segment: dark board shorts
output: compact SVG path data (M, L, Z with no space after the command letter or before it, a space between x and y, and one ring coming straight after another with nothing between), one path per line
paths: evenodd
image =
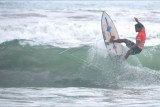
M135 47L131 50L130 55L132 55L139 54L142 50L137 46ZM130 48L131 47L135 44L135 43L129 40L128 40L126 44L126 46Z

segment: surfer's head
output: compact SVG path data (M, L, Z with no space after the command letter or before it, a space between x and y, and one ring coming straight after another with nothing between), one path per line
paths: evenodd
M140 32L142 30L143 26L141 24L137 23L135 26L135 30L136 32Z

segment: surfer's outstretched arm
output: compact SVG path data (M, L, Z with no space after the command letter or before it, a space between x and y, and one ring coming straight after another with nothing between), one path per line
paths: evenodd
M138 18L134 17L135 21L139 24L144 28L144 25L143 24L139 22Z

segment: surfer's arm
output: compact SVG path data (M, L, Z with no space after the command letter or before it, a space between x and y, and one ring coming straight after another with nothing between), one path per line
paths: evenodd
M138 18L134 17L135 21L141 25L141 27L142 25L144 29L144 25L143 24L139 22Z

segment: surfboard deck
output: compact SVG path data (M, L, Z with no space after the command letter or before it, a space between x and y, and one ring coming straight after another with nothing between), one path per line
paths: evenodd
M119 43L115 43L111 42L113 43L109 42L109 41L112 36L115 36L115 39L113 40L119 39L119 36L116 28L112 20L109 15L105 12L102 13L101 22L102 32L105 45L109 54L112 58L121 58L122 56L122 52L123 54L122 49L122 45Z

